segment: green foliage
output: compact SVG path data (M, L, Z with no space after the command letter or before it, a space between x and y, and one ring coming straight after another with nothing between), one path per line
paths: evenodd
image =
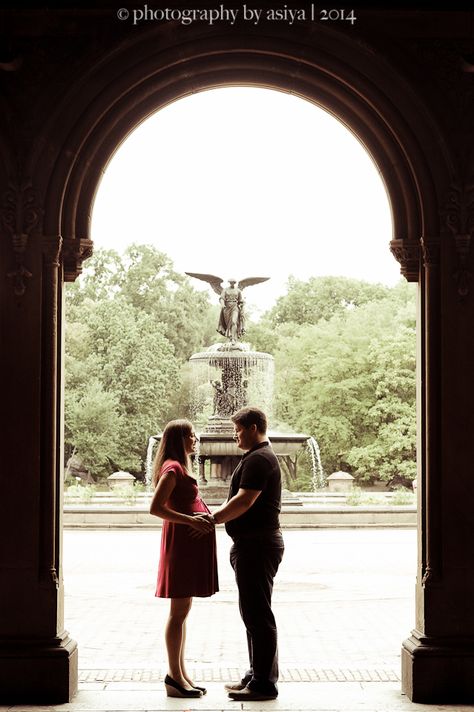
M289 337L296 335L300 332L300 326L294 322L284 323L277 326L273 324L268 313L263 315L258 323L250 322L246 325L246 329L245 340L249 342L255 350L274 354L278 347L281 338L286 336Z
M65 489L64 495L66 500L73 501L77 501L88 504L92 501L95 491L93 486L87 485L83 485L75 484L77 485L72 485Z
M122 499L125 504L130 505L135 505L137 500L138 491L134 483L130 484L122 485L121 487L114 490L114 494Z
M162 325L162 332L174 348L175 356L182 361L188 360L190 354L209 342L209 336L217 321L213 322L216 307L211 306L206 292L198 291L193 288L187 276L175 272L170 258L152 246L131 244L122 255L112 250L97 250L87 263L81 280L68 287L66 296L68 305L80 306L89 299L95 302L110 301L118 295L134 309L135 313L147 314Z
M99 250L87 264L82 281L71 285L66 294L66 370L65 429L66 451L74 449L94 477L104 477L119 468L142 476L148 436L158 431L171 418L185 415L182 407L185 393L180 372L183 363L193 351L200 347L210 328L209 306L205 293L193 291L186 277L176 274L169 259L152 247L131 245L122 257L113 251ZM207 329L196 328L197 323L208 324Z
M87 261L82 275L76 282L67 285L66 294L66 304L69 306L80 306L85 300L90 299L94 301L100 301L106 299L111 299L119 290L118 285L120 272L123 268L120 256L116 251L112 250L99 249L94 252L93 257Z
M300 324L316 324L324 319L329 319L336 315L341 315L348 310L371 301L378 300L388 295L389 288L379 284L371 284L364 281L343 277L335 277L331 276L312 278L305 282L290 276L288 283L288 294L279 298L274 308L270 310L268 317L274 326L290 322Z
M345 502L348 505L353 506L376 505L386 504L386 502L381 501L381 499L376 496L365 493L363 491L360 487L355 486L347 496Z
M312 461L309 451L306 448L298 455L297 460L296 477L291 481L289 483L291 490L301 492L309 492L313 491L313 484Z
M270 312L255 329L262 345L273 343L276 368L276 416L298 431L314 435L320 444L324 469L328 473L342 469L353 475L357 481L369 483L377 479L395 484L408 484L416 476L415 463L416 426L415 407L415 293L412 286L402 282L392 289L367 284L365 290L358 281L335 278L314 278L307 283L310 288L304 289L305 283L292 281L287 297L280 298L277 311ZM293 318L291 324L277 324L282 315ZM272 317L276 321L272 332L269 327ZM300 303L304 296L307 302L304 310ZM344 298L346 286L350 291Z
M412 286L402 282L393 288L340 277L319 277L304 282L290 277L288 291L258 323L248 322L246 338L257 350L271 352L276 359L275 418L291 430L315 435L319 443L326 473L341 469L350 472L360 484L380 480L395 485L409 485L415 474L415 294ZM187 360L190 354L217 340L215 331L219 306L210 304L206 293L195 291L188 278L175 272L169 258L149 245L131 245L122 256L112 250L98 250L86 266L82 279L67 288L66 361L66 450L74 450L96 479L121 468L141 477L142 473L148 436L158 431L170 418L191 416L206 409L202 394L195 390ZM298 468L287 472L292 489L311 489L311 468L303 455L299 457Z
M399 487L394 490L390 500L390 504L397 506L398 505L411 505L415 504L415 496L413 491L408 489L404 487Z
M382 497L365 492L359 487L355 486L346 498L346 504L351 506L376 505L392 506L415 505L415 498L413 492L404 487L397 487L389 498Z
M345 502L347 505L354 506L358 506L362 504L363 494L361 488L353 485L352 491L347 495Z
M66 444L70 443L76 449L85 465L93 474L102 475L107 473L108 456L114 459L119 456L119 450L118 439L123 419L120 412L118 395L114 393L105 391L103 386L99 380L93 377L89 381L87 372L83 370L84 380L76 391L70 388L66 380L65 411L65 434ZM76 376L78 369L74 363Z

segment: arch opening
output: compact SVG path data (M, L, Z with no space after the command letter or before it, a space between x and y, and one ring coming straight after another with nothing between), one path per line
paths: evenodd
M162 246L165 251L167 242L165 239L160 245L161 248ZM390 239L390 235L387 235L387 239L384 240L384 244L388 243L389 239ZM183 106L186 102L186 99L182 99L184 100L179 100L183 102ZM112 243L108 246L112 247ZM361 245L359 249L363 249ZM210 269L212 270L207 270L212 272L214 270ZM94 237L94 235L92 232L92 237ZM137 131L140 129L134 129ZM171 106L173 105L167 105L169 106L167 107ZM100 245L100 241L98 241L99 243ZM387 253L388 255L388 251L387 249ZM391 256L390 259L392 259ZM100 186L99 189L100 191Z

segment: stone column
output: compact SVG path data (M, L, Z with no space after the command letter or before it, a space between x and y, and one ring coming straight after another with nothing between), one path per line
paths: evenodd
M207 484L207 480L205 474L205 465L207 458L203 456L199 456L199 461L198 465L199 471L199 484L201 485L205 485Z
M419 556L416 590L417 609L416 626L402 648L402 688L412 701L425 703L470 702L474 700L474 541L472 531L474 516L474 385L472 374L474 359L474 300L469 288L472 258L469 254L469 236L463 231L444 235L442 240L430 237L423 240L424 277L422 281L423 303L421 324L422 340L420 357L421 423L419 450Z
M24 229L19 231L13 227L14 236L22 232L25 236L20 260L15 249L16 242L4 234L1 243L1 264L8 266L10 281L2 275L1 298L4 308L1 313L1 334L8 348L2 349L5 359L1 375L5 427L0 432L3 476L0 565L0 702L69 702L77 690L77 646L64 629L61 559L61 498L62 475L60 392L58 386L61 346L61 269L59 265L61 238L57 236L46 237ZM17 220L27 220L17 211Z
M220 481L221 479L221 468L222 466L220 460L216 458L211 460L210 478L212 482Z

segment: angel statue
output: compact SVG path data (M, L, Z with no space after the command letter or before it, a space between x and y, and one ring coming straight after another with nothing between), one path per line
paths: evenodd
M238 282L234 279L228 279L229 286L224 289L222 278L213 275L186 272L187 275L209 283L214 291L219 295L219 300L221 307L217 331L231 340L231 343L235 343L245 332L245 317L243 307L244 303L242 291L245 287L257 284L268 280L270 278L264 277L255 277L243 279Z

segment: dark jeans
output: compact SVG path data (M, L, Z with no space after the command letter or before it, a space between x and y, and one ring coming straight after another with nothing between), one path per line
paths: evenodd
M250 667L243 680L250 688L264 693L277 694L278 666L277 631L275 619L271 607L271 601L274 579L283 556L284 546L281 532L252 537L236 538L230 552L230 561L234 570L239 593L239 608L247 633Z

